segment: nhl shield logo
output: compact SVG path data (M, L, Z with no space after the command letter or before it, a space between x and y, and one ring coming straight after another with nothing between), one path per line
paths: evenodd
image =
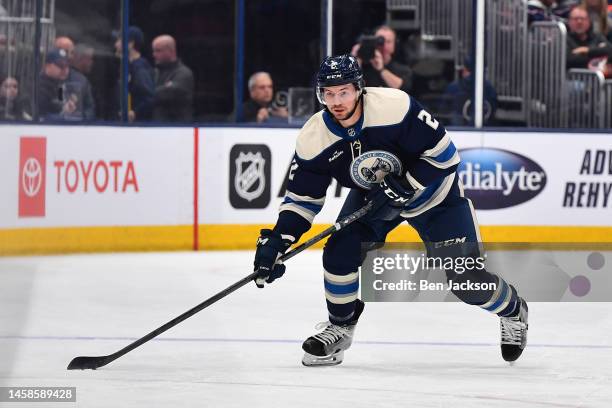
M230 156L230 202L234 208L264 208L269 204L270 198L270 180L271 154L269 148L264 145L236 145L231 149Z
M250 152L246 153L240 152L238 157L235 159L236 173L234 177L234 186L238 195L244 199L250 202L261 196L266 186L266 182L264 174L264 170L266 163L260 152L254 154Z

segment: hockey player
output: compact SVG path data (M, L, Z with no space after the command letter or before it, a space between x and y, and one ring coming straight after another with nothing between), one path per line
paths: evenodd
M384 242L387 234L405 220L417 231L427 247L429 256L448 255L448 247L442 254L440 242L466 242L455 246L451 252L456 256L479 256L480 235L470 200L465 198L456 171L460 159L456 149L443 126L414 99L403 91L386 88L364 88L362 72L355 58L349 55L327 57L322 63L317 76L316 94L325 109L312 116L299 132L285 198L279 210L278 220L274 228L262 230L257 243L254 265L257 272L256 285L261 287L284 275L285 266L275 261L310 228L315 216L323 206L327 189L333 177L341 185L351 189L337 218L342 218L371 201L373 206L366 216L335 233L328 239L323 252L324 284L329 320L316 328L323 330L305 340L303 364L308 366L340 364L345 350L350 347L358 319L364 308L364 303L358 297L358 272L364 258L361 249L362 243ZM463 301L497 314L501 319L501 352L506 361L515 361L526 347L528 310L526 302L518 296L516 289L501 278L482 269L472 269L460 274L452 270L446 270L447 278L457 282L468 281L494 284L496 290L453 290L454 294Z

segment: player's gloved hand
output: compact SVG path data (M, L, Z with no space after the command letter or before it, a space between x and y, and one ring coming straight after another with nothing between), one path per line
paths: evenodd
M263 288L266 283L271 283L276 279L281 277L285 271L285 266L281 263L276 263L277 259L291 246L292 242L290 239L284 239L279 233L269 229L261 229L260 236L257 241L257 246L254 263L254 271L258 272L255 282L258 288Z
M406 178L391 174L385 176L382 182L374 186L365 199L372 201L373 205L367 215L367 219L372 221L379 220L391 220L399 216L404 207L415 194L415 189L409 183Z

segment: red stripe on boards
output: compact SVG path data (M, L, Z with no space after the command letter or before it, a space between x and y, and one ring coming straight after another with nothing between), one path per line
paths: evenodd
M199 148L199 128L195 126L194 131L194 196L193 203L194 201L193 232L193 250L198 252L199 248L199 223L198 219L199 209L199 204L198 200L199 192Z

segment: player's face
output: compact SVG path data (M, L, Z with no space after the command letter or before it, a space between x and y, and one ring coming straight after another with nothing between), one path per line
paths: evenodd
M357 101L357 92L353 84L346 84L348 85L343 85L328 87L324 88L323 94L323 98L327 107L329 110L337 120L344 120L348 119L347 115L353 110Z

